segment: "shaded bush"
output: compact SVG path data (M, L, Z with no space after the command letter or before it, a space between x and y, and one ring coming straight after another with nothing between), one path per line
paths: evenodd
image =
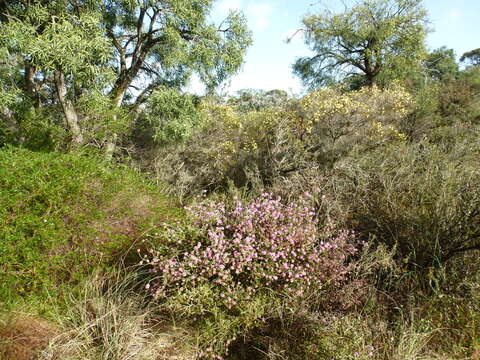
M173 89L163 88L154 92L149 98L145 105L145 109L139 113L133 125L133 135L135 144L140 148L147 149L170 143L178 143L187 140L194 128L200 124L203 120L201 112L198 108L199 100L196 96L181 93Z
M465 156L462 151L446 154L433 145L422 143L415 146L405 144L392 146L358 157L347 159L336 166L333 177L329 180L331 188L330 199L341 203L342 213L336 218L344 220L346 225L358 231L366 240L373 235L377 241L396 249L399 258L421 269L441 266L462 252L480 249L479 237L480 181L478 164L475 159L480 149L467 143L463 146L469 155Z

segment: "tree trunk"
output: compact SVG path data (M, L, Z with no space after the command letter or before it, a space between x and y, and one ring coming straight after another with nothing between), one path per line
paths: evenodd
M72 140L71 144L73 148L77 148L82 145L84 141L82 133L80 128L78 116L74 107L71 101L67 97L67 89L65 81L65 76L60 70L56 70L54 74L54 78L57 91L57 95L63 111L68 128L72 135Z
M105 151L105 156L107 159L111 159L116 149L116 144L118 136L115 132L106 140ZM112 98L112 107L115 111L120 108L124 98L125 90L120 90L116 87L115 93L111 94ZM117 122L118 115L114 113L113 117L114 122Z
M120 76L109 95L111 97L112 105L112 110L117 110L121 107L126 91L130 85L131 81L131 75ZM118 137L118 134L114 133L106 140L105 151L105 155L107 159L111 159L116 149L116 145ZM115 122L117 121L118 115L114 113L113 117Z
M32 100L34 108L36 109L40 108L41 104L40 97L35 82L35 78L36 70L34 66L28 61L25 61L24 84L25 91L29 98Z
M25 138L22 133L21 128L15 118L13 111L7 108L5 108L0 111L0 122L3 122L6 129L8 133L10 133L16 143L20 144L24 144Z
M112 107L115 111L121 107L125 94L132 82L139 72L144 62L149 50L153 45L152 42L150 45L140 46L135 54L133 54L133 62L130 68L122 70L109 95L112 102ZM105 151L106 149L106 157L111 158L116 148L116 143L118 136L115 132L107 141ZM115 120L118 115L114 114Z
M33 99L35 98L34 83L35 70L28 61L25 61L25 71L24 75L25 89L28 96Z

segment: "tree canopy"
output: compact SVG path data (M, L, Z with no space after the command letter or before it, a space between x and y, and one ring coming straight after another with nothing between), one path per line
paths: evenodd
M465 53L464 53L460 59L461 62L467 62L472 65L475 66L476 66L480 65L480 48L478 48Z
M307 16L303 19L305 41L315 55L309 57L301 57L293 64L294 72L311 88L347 79L353 79L361 85L369 85L380 84L389 79L401 78L413 68L418 65L425 54L425 39L427 31L426 20L426 13L421 4L421 0L362 0L350 8L346 8L342 13L334 13L328 9L321 13Z
M237 110L241 112L258 111L268 108L279 106L286 103L289 99L288 93L282 90L276 89L267 91L259 89L242 89L237 91L236 95L229 98L228 103L236 107Z
M209 13L213 5L214 0L103 0L19 1L9 0L0 3L0 55L1 71L0 90L6 99L19 99L12 94L20 94L23 102L27 101L36 109L58 106L62 109L66 127L75 146L84 143L83 128L94 120L85 111L85 105L94 104L96 117L103 112L105 119L117 119L119 111L138 111L153 92L166 86L179 89L186 85L193 74L197 74L200 80L211 90L239 70L246 50L251 43L251 34L241 13L232 12L218 26L210 22ZM115 124L110 122L107 126L111 135L115 132ZM89 101L94 96L96 101Z
M452 79L456 78L459 74L459 68L454 50L444 46L434 50L428 54L425 60L425 66L428 74L431 78L439 80Z

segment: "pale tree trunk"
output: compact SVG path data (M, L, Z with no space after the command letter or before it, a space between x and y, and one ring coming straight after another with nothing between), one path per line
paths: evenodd
M31 100L35 101L36 99L34 79L35 75L35 70L33 66L27 61L25 63L25 71L24 75L25 89L27 94Z
M142 48L141 52L134 55L134 60L132 66L128 69L125 68L121 69L121 73L109 95L112 102L112 108L115 110L120 109L126 92L132 81L136 77L139 72L147 54L148 50L152 45L145 47L140 47ZM114 133L107 141L105 149L107 158L110 159L115 151L118 134ZM118 115L114 114L114 120L116 122Z
M57 91L57 95L63 111L67 125L72 136L72 142L71 144L73 148L77 148L83 144L84 140L79 123L79 119L75 109L72 102L68 99L67 94L67 89L65 81L65 76L60 70L56 70L54 74L54 78Z
M3 122L8 132L14 137L15 141L19 144L23 144L25 140L25 138L22 133L20 125L18 123L15 118L13 111L7 108L4 108L0 110L0 122Z

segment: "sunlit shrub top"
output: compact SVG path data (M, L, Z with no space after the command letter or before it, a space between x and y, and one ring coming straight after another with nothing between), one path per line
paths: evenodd
M414 100L410 93L403 88L395 85L387 89L381 89L377 87L365 87L359 90L343 93L334 88L326 88L315 91L304 97L301 101L301 105L306 115L304 121L307 132L311 132L316 124L318 123L337 118L349 118L352 122L357 124L366 123L370 125L371 134L377 136L384 136L388 135L394 138L404 139L405 135L399 132L392 124L400 118L404 117L412 111L414 104Z

